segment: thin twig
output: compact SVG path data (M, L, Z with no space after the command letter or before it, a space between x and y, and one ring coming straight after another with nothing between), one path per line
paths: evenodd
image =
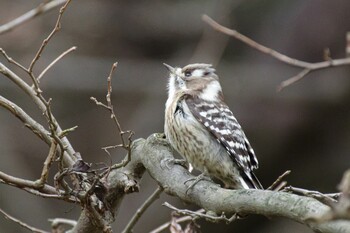
M128 133L127 131L123 131L119 122L118 117L117 119L115 112L114 114L114 109L112 103L111 97L112 93L112 76L114 72L117 67L118 63L116 61L112 66L109 76L107 78L107 93L106 98L108 109L109 109L111 113L111 117L114 121L119 131L121 138L122 144L125 145L126 145L123 135L126 133Z
M19 188L29 193L39 197L51 199L63 200L67 202L77 204L81 203L79 199L72 193L71 195L67 195L63 190L59 190L59 193L61 194L49 194L43 193L37 190L29 188L24 188L16 186L13 186ZM12 186L14 185L10 184L8 185L12 185Z
M74 197L70 196L72 195L67 194L63 196L64 192L65 191L55 189L55 188L49 185L45 184L43 186L39 187L36 182L12 176L0 171L0 183L6 184L27 191L27 192L35 195L44 197L49 198L53 198L63 200L68 200L71 202L79 203L78 202Z
M49 222L51 222L51 226L52 228L56 228L61 225L64 224L64 225L68 225L73 227L78 223L74 220L62 218L55 218L53 219L48 219Z
M296 67L303 68L303 70L298 74L284 81L278 86L277 90L280 91L284 88L300 80L313 71L327 68L341 66L350 65L350 57L332 60L332 59L321 62L311 63L299 60L285 55L277 51L263 45L262 45L237 31L223 26L218 23L208 16L203 14L202 20L211 26L213 29L237 39L251 47L265 54L269 55L278 60L289 65Z
M333 207L336 202L337 204L337 200L334 199L334 194L324 194L318 191L313 191L301 188L294 187L292 186L288 186L283 190L295 193L301 195L314 198L322 203L331 207Z
M163 191L163 188L159 186L158 187L148 198L141 206L136 212L128 223L127 225L122 232L123 233L130 233L135 225L142 215L154 201L158 199L160 195Z
M289 170L286 171L275 180L272 185L267 188L267 190L276 190L276 187L278 187L277 191L278 190L281 190L286 184L286 182L283 183L283 179L292 172ZM282 184L284 185L281 185Z
M54 141L52 141L51 144L48 156L47 157L45 160L40 178L36 181L36 184L39 186L37 187L41 187L47 182L49 171L49 170L55 158L57 150L57 143Z
M150 232L148 233L159 233L163 231L164 230L168 229L172 222L173 221L168 221L170 222L167 222L158 227ZM185 216L178 218L176 220L175 219L176 223L180 223L188 221L191 221L193 218L190 216ZM200 209L194 212L198 213L204 213L205 211L204 209Z
M40 124L36 121L24 111L24 110L14 103L0 95L0 107L2 107L6 109L16 117L21 120L21 122L42 140L48 144L51 142L49 135L49 132Z
M45 68L40 74L37 78L38 81L40 81L40 80L49 69L56 63L65 56L71 52L76 50L78 48L75 46L73 47L72 47L64 52L60 55Z
M230 218L226 218L225 214L223 212L221 216L207 215L209 214L200 213L198 212L185 209L179 209L166 202L162 204L163 205L173 210L177 213L181 215L187 215L192 217L193 218L200 218L204 219L208 221L217 223L223 221L228 224L237 219L237 215L235 214Z
M55 0L46 3L42 3L37 7L18 17L11 21L4 24L0 26L0 35L10 31L19 26L41 14L48 12L52 10L66 2L66 0Z
M311 65L313 64L311 63L310 63L302 61L289 57L270 48L260 44L257 42L242 34L235 30L231 29L228 28L221 25L208 16L203 14L202 19L202 20L208 24L214 29L225 34L233 37L237 39L255 49L265 54L267 54L287 64L301 68L305 68Z
M31 73L32 73L33 69L35 64L41 56L42 53L48 43L51 39L56 33L56 32L60 30L61 26L61 24L60 24L62 16L71 0L66 0L66 2L60 9L58 17L55 25L54 28L49 35L43 42L29 66L28 68L28 72ZM35 85L35 80L34 83Z
M105 104L99 101L94 97L90 97L91 100L94 101L97 106L100 106L106 109L110 112L110 116L113 120L118 130L121 141L121 144L112 146L107 146L102 148L110 157L109 149L112 149L120 147L124 148L127 152L127 156L121 163L111 166L111 169L114 169L122 167L126 165L131 159L131 151L132 137L134 134L134 132L129 130L124 131L122 128L120 123L115 113L111 98L112 94L112 77L117 67L118 63L116 61L112 66L109 74L107 78L107 89L106 100L107 104ZM127 138L128 142L125 141L124 136L125 134L129 134Z
M303 70L296 75L280 83L277 87L277 91L279 92L286 87L302 79L303 78L312 71L311 69L307 68Z
M16 61L8 55L7 54L4 49L0 48L0 51L9 63L11 63L15 65L27 73L27 68L26 68L22 65Z
M4 217L18 224L22 227L32 232L37 233L49 233L49 232L33 227L27 224L12 216L7 213L0 208L0 212L4 215Z

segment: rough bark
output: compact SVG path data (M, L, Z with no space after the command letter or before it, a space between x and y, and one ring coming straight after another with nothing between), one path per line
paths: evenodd
M186 194L187 187L184 182L193 177L183 166L171 164L168 160L174 159L172 151L162 134L153 134L146 140L140 139L136 141L133 147L131 161L126 167L112 171L108 179L110 185L108 197L109 201L113 206L113 211L117 211L120 203L126 192L130 192L137 191L138 183L143 173L145 168L164 190L167 194L179 197L182 201L196 204L207 210L213 211L219 214L224 213L228 215L236 213L253 214L257 214L272 217L276 216L288 218L308 226L316 232L331 233L341 233L350 232L350 222L341 220L321 223L314 222L314 219L326 213L329 209L329 207L312 198L287 193L264 190L229 190L221 188L216 184L206 181L200 181ZM101 229L94 227L94 223L84 209L77 225L72 232L101 232Z

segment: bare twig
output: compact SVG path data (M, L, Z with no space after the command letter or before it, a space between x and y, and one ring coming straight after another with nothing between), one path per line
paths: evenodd
M195 63L199 60L207 60L216 67L224 53L229 41L229 38L221 34L214 33L213 31L208 28L204 28L200 39L193 54L191 59L191 63ZM232 19L230 16L234 9L241 5L242 0L237 0L233 1L224 1L220 4L216 4L213 10L213 15L217 16L222 22L229 23Z
M18 224L22 227L32 232L37 233L49 233L49 232L33 227L27 224L12 216L7 213L1 209L0 208L0 212L4 215L4 217Z
M277 88L277 90L278 92L285 88L286 87L300 80L310 73L313 70L309 68L306 68L300 72L296 75L280 83L280 84Z
M39 187L36 182L12 176L0 171L0 183L1 183L13 186L24 190L28 192L29 193L39 196L47 198L53 198L63 200L69 200L70 202L79 203L79 202L75 197L68 195L70 194L63 195L64 193L62 190L58 190L53 187L49 185L45 184L43 186Z
M345 58L332 60L322 61L324 62L311 63L292 58L263 45L260 44L235 30L230 29L221 25L206 15L202 15L202 20L209 24L213 29L237 39L251 47L265 54L269 55L278 60L292 66L298 67L303 69L300 73L284 81L278 86L277 90L280 91L284 88L298 81L313 71L327 68L332 67L350 65L350 58Z
M113 65L107 78L107 89L106 100L107 104L105 104L99 101L94 97L90 97L91 100L94 101L97 106L100 106L106 109L110 112L110 116L113 120L118 130L121 141L121 145L108 146L101 148L109 155L111 154L107 151L110 149L121 147L127 150L127 156L121 163L113 165L110 169L114 169L119 168L124 166L130 161L131 157L131 149L132 137L134 133L133 131L128 130L124 131L122 128L120 123L114 111L114 107L113 106L111 97L112 93L112 77L117 67L117 63L116 61ZM125 140L123 135L128 134L127 143Z
M164 230L168 229L172 222L173 221L168 221L170 222L167 222L158 227L150 232L151 233L159 233L163 231ZM190 216L185 216L178 218L175 220L177 224L178 223L184 222L188 221L191 221L193 218ZM204 213L205 211L204 209L200 209L194 212L198 213Z
M48 219L49 222L51 222L51 227L54 229L64 224L64 225L68 225L73 227L78 223L74 220L62 218L55 218L53 219Z
M267 188L267 190L276 190L276 191L280 190L286 186L284 185L288 184L284 181L283 180L286 176L290 174L291 172L292 171L288 170L286 171L275 180L272 185Z
M60 55L45 68L40 74L37 78L38 81L42 80L41 79L47 71L61 59L65 56L71 52L76 50L78 48L74 46L75 47L72 47L64 52Z
M318 218L314 219L319 222L323 222L333 220L338 220L342 219L349 220L350 218L350 169L345 172L339 185L338 184L338 188L341 192L341 195L337 203L331 203L331 209L322 216Z
M37 187L42 187L47 181L48 176L49 172L49 170L54 160L56 153L57 148L57 144L54 140L53 142L52 140L50 148L49 153L44 163L42 171L40 178L36 181L36 184L39 186Z
M21 108L14 103L0 95L0 106L6 109L10 112L16 117L22 121L24 125L28 128L36 135L42 140L48 144L50 144L51 140L50 141L49 133L42 125L37 122L30 116Z
M331 207L333 207L336 202L337 204L337 201L333 198L334 196L334 194L324 194L318 191L313 191L301 188L293 187L294 186L289 186L284 188L285 191L293 192L293 193L305 196L314 198L322 203Z
M60 9L58 17L55 25L54 28L49 35L43 42L29 66L28 69L28 73L32 73L35 64L41 56L42 53L48 43L55 34L60 30L61 26L61 24L60 24L62 16L71 0L66 0L66 2ZM34 80L33 80L34 84L38 81Z
M59 190L59 193L61 194L49 194L43 193L37 190L29 188L24 187L13 186L19 188L29 193L39 197L51 199L63 200L67 202L77 204L81 203L79 199L76 196L72 195L67 195L63 190ZM12 186L14 185L10 184L8 185L12 185ZM1 179L0 182L1 184Z
M127 225L122 232L123 233L130 233L135 225L142 215L147 209L155 200L159 198L160 194L163 192L163 188L159 186L158 187L148 198L136 212L131 219Z
M202 19L202 20L208 24L214 29L220 32L235 38L255 49L265 54L267 54L287 64L301 68L309 67L313 63L310 63L302 61L289 57L274 50L270 48L260 44L235 30L231 29L228 28L221 25L208 16L203 14Z
M66 2L66 0L55 0L40 4L38 7L37 7L20 16L15 19L0 26L0 35L10 31L19 26L41 14L48 12L52 10Z
M230 218L226 218L225 214L223 212L221 216L210 215L202 213L195 211L188 210L184 209L179 209L166 202L162 204L163 205L173 210L178 214L182 215L186 215L190 216L195 219L200 218L204 219L208 221L217 223L223 221L228 224L237 219L237 215L235 214Z
M0 48L0 52L1 52L8 62L15 65L24 71L27 72L27 68L22 65L12 58L6 53L4 49Z
M41 46L32 61L30 65L27 69L23 66L9 57L3 50L1 51L8 61L16 65L28 73L33 82L34 88L32 88L25 82L11 71L4 66L0 62L0 73L2 73L9 78L19 86L28 94L31 96L34 101L44 113L48 121L51 134L50 136L56 141L60 148L60 158L62 158L65 151L66 151L67 147L73 159L74 151L67 140L68 139L61 140L58 135L61 130L54 117L51 111L51 107L50 106L51 100L46 100L43 96L39 86L39 82L33 73L33 69L36 62L40 57L44 49L50 40L54 35L60 28L60 23L62 16L71 0L66 0L66 2L60 10L59 15L54 28L50 34L43 42ZM63 144L68 143L68 146Z

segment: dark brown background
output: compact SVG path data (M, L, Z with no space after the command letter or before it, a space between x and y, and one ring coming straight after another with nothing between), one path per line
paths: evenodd
M322 61L324 48L330 48L332 58L345 57L345 34L350 28L350 2L346 0L305 0L195 1L149 1L73 0L62 20L62 29L49 44L36 68L37 74L62 52L72 46L77 46L78 50L64 58L49 71L41 82L45 97L53 97L53 112L63 128L79 126L69 137L75 149L80 152L87 162L109 162L108 156L99 148L118 143L118 136L107 112L97 107L88 99L91 95L103 100L106 89L106 78L113 62L118 61L119 65L113 81L113 100L123 128L135 130L136 138L163 131L163 115L166 92L167 73L163 66L163 62L176 66L182 66L192 62L206 62L215 64L222 83L226 100L245 130L259 158L260 166L257 175L266 187L287 168L293 171L287 180L293 185L323 192L335 192L343 172L349 167L350 113L350 83L348 67L330 69L312 73L303 80L280 93L276 93L276 86L282 81L296 74L300 70L284 64L258 52L233 39L216 33L201 20L201 14L206 14L260 42L292 57L311 62ZM7 111L0 109L0 170L15 176L31 179L37 179L48 148ZM80 209L69 204L52 200L44 200L8 186L0 185L0 205L2 209L24 221L39 228L49 229L48 218L60 217L77 219ZM10 32L0 36L0 45L9 54L23 64L28 65L42 41L48 34L56 21L58 8ZM282 219L268 219L258 216L249 216L248 218L228 225L218 225L201 222L203 232L237 232L266 233L277 232L292 233L296 232L311 233L309 229L297 223ZM161 199L154 204L136 226L135 232L146 232L170 219L170 211L160 204L166 200L179 207L197 209L193 206L185 206L176 199L163 194ZM140 193L129 195L123 203L113 228L119 233L136 209L155 188L155 183L146 175L142 181ZM3 76L0 79L0 94L12 100L41 122L45 121L35 105L14 85ZM4 24L38 5L41 1L15 0L0 0L0 24ZM0 217L0 232L27 232L15 224ZM114 163L124 157L124 151L112 151ZM27 82L28 77L10 65ZM6 65L5 58L0 58Z

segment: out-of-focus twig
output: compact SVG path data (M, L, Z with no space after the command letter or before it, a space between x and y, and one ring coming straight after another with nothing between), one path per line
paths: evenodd
M164 230L168 229L169 227L172 223L172 221L168 221L170 222L167 222L158 227L150 232L151 233L159 233L163 231ZM185 221L190 221L194 218L190 216L185 216L175 219L176 223L187 222ZM198 213L204 213L205 211L204 209L200 209L194 212Z
M71 52L76 50L77 48L78 47L74 46L69 49L65 51L60 55L45 68L40 74L37 78L38 81L42 80L41 79L48 70L60 60L65 56Z
M321 222L329 221L334 220L342 220L340 219L350 220L350 169L345 172L339 185L338 184L338 188L341 192L341 195L338 200L338 202L331 202L330 205L331 209L323 215L317 218L315 218L316 221Z
M11 21L4 24L0 26L0 35L10 31L30 20L41 14L48 12L65 3L67 1L65 0L55 0L51 1L42 3L37 7L18 17Z
M54 230L62 226L63 225L67 225L72 227L76 226L77 222L74 220L62 218L56 218L52 219L48 219L49 222L51 222L51 228ZM52 231L55 232L57 231Z
M127 225L122 232L123 233L130 233L135 225L142 215L155 200L159 198L160 194L163 192L163 188L159 186L148 198L141 206L136 212L131 219Z
M215 33L208 28L204 28L200 39L192 56L190 63L195 63L199 60L206 61L204 62L209 62L215 66L218 64L222 57L229 42L229 38L221 34ZM232 18L228 21L230 13L233 11L241 4L242 0L234 0L236 1L228 0L224 0L220 4L216 4L211 13L222 22L229 24L230 20L232 23Z
M242 34L237 31L223 26L218 23L208 16L204 14L202 17L203 21L210 25L213 29L237 39L255 49L265 54L272 56L272 57L289 65L304 69L296 75L282 82L277 88L278 91L280 91L284 88L300 80L310 73L314 71L331 67L350 65L350 57L338 59L330 59L326 61L314 63L311 63L292 58L263 45L260 44L248 37Z
M4 217L18 224L22 227L32 232L37 233L49 233L49 232L33 227L12 216L7 213L0 208L0 212L4 215Z
M183 215L187 215L192 217L193 218L201 218L211 222L215 222L216 223L221 222L230 223L235 220L237 219L237 215L235 214L231 216L233 217L227 218L224 214L223 212L221 216L209 215L204 213L200 213L200 212L183 209L179 209L166 202L162 204L163 205L173 210L178 214Z

